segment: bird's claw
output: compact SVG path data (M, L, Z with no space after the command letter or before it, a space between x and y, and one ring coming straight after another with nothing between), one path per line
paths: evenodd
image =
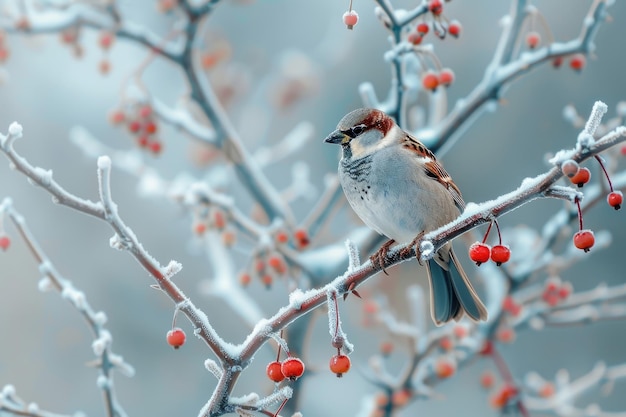
M381 248L374 254L370 256L370 260L373 265L377 268L382 270L385 275L389 275L385 268L385 261L387 257L388 252L391 246L396 242L392 239L381 246Z

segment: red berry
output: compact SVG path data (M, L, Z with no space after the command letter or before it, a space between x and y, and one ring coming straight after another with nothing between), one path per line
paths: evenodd
M562 56L558 56L553 59L552 64L555 69L558 68L560 68L563 62L563 58Z
M443 11L443 6L441 2L441 0L430 0L428 7L430 12L437 16L440 15Z
M475 262L479 266L483 263L488 261L490 257L491 251L490 246L484 243L479 242L475 242L470 246L469 251L469 255L471 260Z
M177 349L185 343L186 336L183 330L179 328L173 328L168 332L166 337L167 339L167 343L176 349Z
M310 243L308 232L304 229L297 229L294 233L294 238L296 242L296 246L301 249L302 249L309 245Z
M494 407L499 409L505 407L517 394L517 390L513 385L505 384L491 399L491 405Z
M347 28L351 30L358 23L359 17L356 11L355 10L351 10L346 12L345 12L342 17L344 23L347 27Z
M271 288L272 282L273 284L273 279L272 275L268 274L264 274L261 278L262 283L264 284L267 289Z
M578 163L573 160L570 159L565 161L561 164L561 170L566 177L570 178L574 177L577 174L580 169Z
M138 143L139 147L144 148L148 147L148 146L150 142L150 138L146 135L139 135L141 136L137 137L137 145Z
M152 112L152 108L150 105L146 104L147 105L142 105L139 109L138 113L141 118L147 118L151 116Z
M422 77L422 84L425 89L433 91L438 87L439 83L439 81L437 75L432 71L426 71Z
M553 396L555 392L555 388L553 384L546 382L539 390L538 392L539 396L546 398Z
M607 201L610 206L615 208L615 210L619 210L623 201L623 195L621 191L614 191L610 193L609 193L607 197Z
M454 364L445 359L441 359L436 362L435 368L435 372L438 377L442 379L448 378L455 374L456 368Z
M213 223L216 228L221 229L225 228L226 224L226 220L224 212L220 210L215 210L213 213Z
M429 29L429 24L425 22L422 22L417 25L416 29L419 34L424 35L428 33L430 28Z
M586 252L588 252L595 242L595 238L593 232L590 230L585 229L580 231L575 234L573 238L574 244L578 249L582 249Z
M110 123L114 125L118 125L124 122L125 120L125 114L122 110L116 109L117 110L112 110L109 114L108 119Z
M495 377L493 373L488 371L484 371L486 372L483 372L480 378L480 382L482 387L488 389L492 387L495 381Z
M338 377L342 377L344 373L348 372L350 368L351 364L349 356L344 355L336 355L331 358L329 365L331 372L335 373Z
M100 47L105 50L110 48L112 44L114 39L114 35L111 33L106 31L102 31L100 35L99 42Z
M151 141L149 144L150 151L154 154L157 155L162 151L162 143L159 141Z
M128 128L130 132L135 133L139 132L141 128L141 124L139 121L135 120L131 121L130 121L128 125Z
M451 21L448 27L448 33L452 36L456 38L458 38L460 35L462 28L462 26L459 21L455 20Z
M5 251L10 247L11 241L9 237L5 235L1 236L0 237L0 250L1 248L4 252Z
M107 59L103 59L99 64L99 70L101 74L105 75L109 73L111 68L111 63Z
M270 380L271 380L277 383L280 382L285 379L285 375L283 373L281 369L282 367L281 363L277 361L276 361L269 363L266 368L266 373Z
M491 250L491 259L499 266L504 263L505 263L509 260L511 255L510 250L507 246L503 245L494 245Z
M579 187L584 187L582 186L588 182L589 182L591 175L590 170L585 167L581 167L575 175L570 178L570 181L574 184L575 184Z
M289 237L287 233L285 231L281 230L278 230L275 235L275 239L277 243L284 244L288 242L289 241Z
M584 55L582 54L576 54L571 57L569 64L572 69L577 71L581 71L584 67L586 63L586 59Z
M536 48L539 44L541 40L539 33L532 31L533 32L529 32L526 36L526 43L529 48L532 49Z
M293 381L299 378L303 374L305 367L303 362L298 358L293 357L289 357L284 361L282 362L281 367L282 374L287 378Z
M439 84L444 86L446 87L453 83L455 77L454 73L451 69L447 68L443 68L440 72L438 76L438 80Z
M268 265L272 268L279 274L285 274L287 271L287 266L284 260L281 255L275 254L269 257L267 261Z
M412 44L415 45L419 45L422 41L424 36L417 32L411 32L407 37L407 41Z
M380 349L381 354L385 355L386 356L390 355L393 351L394 350L394 346L392 342L387 341L382 343L381 342Z
M158 128L155 122L153 121L147 121L143 126L143 131L147 134L151 135L156 133Z
M239 278L239 281L241 285L245 287L245 286L249 285L251 281L251 277L250 274L246 273L242 273Z

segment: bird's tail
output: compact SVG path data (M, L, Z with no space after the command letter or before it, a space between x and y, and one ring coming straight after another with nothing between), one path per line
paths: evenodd
M451 248L449 252L449 259L444 259L447 251L443 248L437 255L439 259L429 261L427 267L431 292L431 315L436 325L441 325L453 319L459 320L465 312L471 319L478 321L487 319L487 311L457 259Z

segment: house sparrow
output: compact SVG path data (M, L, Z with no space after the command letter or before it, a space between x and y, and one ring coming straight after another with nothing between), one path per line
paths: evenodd
M355 212L369 227L390 239L371 260L382 268L387 251L394 242L415 244L424 233L434 230L456 219L465 206L459 190L432 152L416 139L399 127L394 120L378 109L356 109L346 115L338 124L337 129L326 138L324 142L341 145L343 154L339 164L339 178L348 201ZM451 244L447 242L428 263L427 268L431 293L431 315L437 325L461 318L464 312L475 321L487 319L487 311L471 284L454 253Z

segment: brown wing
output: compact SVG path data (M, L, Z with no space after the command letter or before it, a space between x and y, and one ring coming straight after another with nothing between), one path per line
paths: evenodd
M417 139L407 133L403 141L403 147L411 151L424 158L431 159L425 165L425 171L428 177L436 180L446 188L451 195L456 205L462 213L464 211L465 205L460 191L448 173L438 161L433 153Z

